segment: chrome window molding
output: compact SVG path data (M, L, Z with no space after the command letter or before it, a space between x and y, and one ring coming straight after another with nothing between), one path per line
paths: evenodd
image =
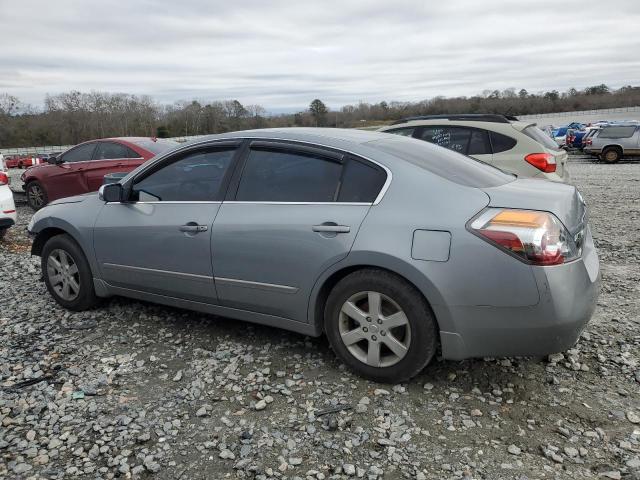
M220 138L212 140L204 140L186 145L176 150L168 151L166 155L162 155L146 166L137 175L144 173L147 169L152 168L154 164L165 159L167 156L177 154L193 148L225 142L232 140L240 140L238 141L248 140L280 141L311 146L321 147L341 151L339 152L347 153L372 163L382 168L386 174L386 180L373 203L367 203L367 205L378 205L388 190L392 181L393 175L390 169L384 165L370 158L352 151L320 143L300 140L295 140L277 137L268 137L242 136L240 137L232 137ZM321 204L323 203L340 204L346 202L312 202Z
M245 204L268 205L325 205L358 206L370 206L373 204L369 202L295 202L273 201L224 201L223 204Z

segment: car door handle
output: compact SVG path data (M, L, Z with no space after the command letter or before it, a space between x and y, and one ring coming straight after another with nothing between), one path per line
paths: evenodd
M326 224L316 225L312 226L312 230L315 232L330 233L350 233L350 226L339 225L332 223L324 223Z
M190 223L183 225L179 226L179 231L189 233L195 233L204 232L208 230L208 226L207 225L203 225L195 224L190 222Z

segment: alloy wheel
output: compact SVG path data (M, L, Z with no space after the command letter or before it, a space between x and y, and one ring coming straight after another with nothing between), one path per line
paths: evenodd
M79 295L80 289L80 277L77 265L69 253L61 249L54 249L49 255L47 259L47 273L50 285L59 297L66 301L72 301Z
M379 292L371 291L363 291L352 295L341 307L339 322L339 333L342 341L352 355L360 361L372 367L389 367L401 361L408 353L411 340L411 330L408 318L402 309L392 298Z
M44 193L42 189L39 185L35 184L30 186L28 190L28 194L29 200L32 206L39 208L43 206L44 202Z

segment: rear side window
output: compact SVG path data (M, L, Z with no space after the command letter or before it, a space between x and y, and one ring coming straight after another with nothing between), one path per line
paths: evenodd
M632 137L637 127L633 126L613 126L603 128L598 135L599 138L606 138L610 139L621 138L627 138Z
M130 158L129 153L130 149L124 145L112 142L99 142L94 153L93 158L97 160L116 159Z
M368 164L351 158L343 168L342 180L338 197L338 202L348 202L371 203L375 201L386 180L386 173L379 167Z
M511 137L498 133L491 131L489 132L492 146L492 150L494 154L503 152L507 151L511 149L516 145L517 141Z
M387 130L383 133L390 133L398 135L412 137L415 130L415 128L399 128L397 129L391 130Z
M96 147L96 143L89 143L91 144L86 144L73 148L63 155L62 160L69 163L84 161L88 161L92 159L94 151Z
M252 149L246 161L236 196L237 201L310 202L331 202L336 201L342 169L342 164L334 160L311 154L278 150Z
M189 153L170 164L164 166L135 184L133 188L133 199L144 202L183 201L214 201L220 199L222 182L236 150L234 147L227 149L203 150Z
M436 126L423 127L419 137L423 140L460 153L466 154L472 130L460 127Z
M539 143L545 147L550 149L559 150L558 144L550 137L537 127L533 125L526 127L523 131L523 133L535 141Z
M491 154L491 147L487 130L473 129L472 128L470 141L467 153L469 155L474 155Z

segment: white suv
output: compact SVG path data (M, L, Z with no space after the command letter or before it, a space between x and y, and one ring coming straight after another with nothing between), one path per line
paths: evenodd
M566 151L558 147L556 143L533 123L519 121L513 117L485 114L469 114L465 115L436 115L413 117L398 121L391 125L378 129L384 132L408 136L427 141L472 157L518 176L540 178L558 182L569 182L569 175L566 165L568 155Z
M4 167L4 163L3 159L0 159L0 239L2 239L9 227L13 226L16 222L17 218L16 210L13 197L13 193L9 187L10 179Z

